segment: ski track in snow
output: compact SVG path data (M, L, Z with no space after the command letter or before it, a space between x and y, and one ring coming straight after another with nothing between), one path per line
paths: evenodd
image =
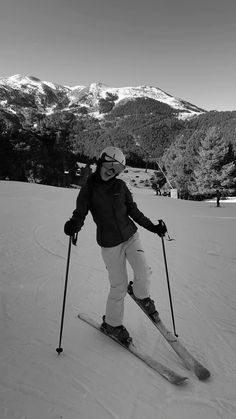
M121 348L76 318L78 311L84 311L99 320L104 312L108 288L107 273L102 261L99 248L95 242L95 232L92 220L88 218L78 238L77 247L72 246L68 291L62 345L64 350L59 357L55 351L58 342L68 245L68 239L63 232L63 223L69 218L74 207L77 191L22 183L0 182L1 205L0 210L0 272L1 276L0 289L0 419L13 419L177 419L236 419L235 385L236 379L235 272L236 203L220 208L221 213L206 203L192 203L135 192L134 198L146 215L154 221L157 216L167 222L170 235L175 237L175 241L165 243L177 329L181 339L195 356L212 371L212 378L206 383L199 382L193 375L185 369L181 361L127 295L125 302L125 324L133 336L148 354L179 372L190 376L189 384L181 388L172 386ZM140 233L147 256L153 271L152 293L164 322L171 328L171 320L161 244L159 238L140 228Z
M39 231L43 228L45 228L45 226L41 226L43 225L35 227L34 232L34 239L36 244L40 246L40 248L47 252L48 253L52 255L62 259L66 259L67 258L63 255L58 254L58 252L54 251L51 250L42 243L39 238Z

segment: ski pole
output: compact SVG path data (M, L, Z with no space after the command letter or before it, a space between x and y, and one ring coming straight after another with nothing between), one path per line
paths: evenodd
M64 320L65 307L66 299L67 288L68 278L69 268L70 258L71 248L71 244L73 240L72 236L70 236L69 241L68 251L67 262L66 271L65 282L64 293L62 310L61 323L60 331L59 346L56 350L58 354L59 355L63 350L63 348L61 346L62 337Z
M173 326L174 333L177 338L178 336L178 334L176 332L175 323L173 307L171 293L169 277L167 265L166 255L164 241L164 236L161 236L163 251L164 259L166 274L167 281L168 287L169 297L171 310Z

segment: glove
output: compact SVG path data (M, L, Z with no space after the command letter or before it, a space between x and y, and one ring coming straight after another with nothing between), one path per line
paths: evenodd
M77 225L74 219L71 219L67 221L64 226L64 230L65 234L69 236L73 236L78 230Z
M158 221L160 222L156 225L153 225L152 230L150 230L154 233L158 234L160 236L158 237L163 237L167 231L167 229L165 223L161 220Z

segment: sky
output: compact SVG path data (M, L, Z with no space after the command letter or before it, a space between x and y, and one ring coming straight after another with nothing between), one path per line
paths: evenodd
M1 0L0 9L0 77L6 77L15 74L32 75L44 80L65 85L88 85L95 82L100 82L113 87L136 86L144 85L155 86L176 97L181 98L207 110L236 110L236 91L235 81L236 67L236 0L73 0Z

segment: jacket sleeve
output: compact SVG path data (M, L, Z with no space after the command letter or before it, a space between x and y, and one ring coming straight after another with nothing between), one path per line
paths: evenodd
M137 205L133 200L132 195L130 191L126 185L125 184L126 196L126 202L128 214L133 220L141 226L148 230L153 232L155 227L154 225L149 218L148 218L138 209Z
M84 222L90 208L90 193L89 188L87 183L81 188L76 201L76 207L74 211L73 212L72 218L75 222L77 227L77 231L81 231L80 230L84 224Z

